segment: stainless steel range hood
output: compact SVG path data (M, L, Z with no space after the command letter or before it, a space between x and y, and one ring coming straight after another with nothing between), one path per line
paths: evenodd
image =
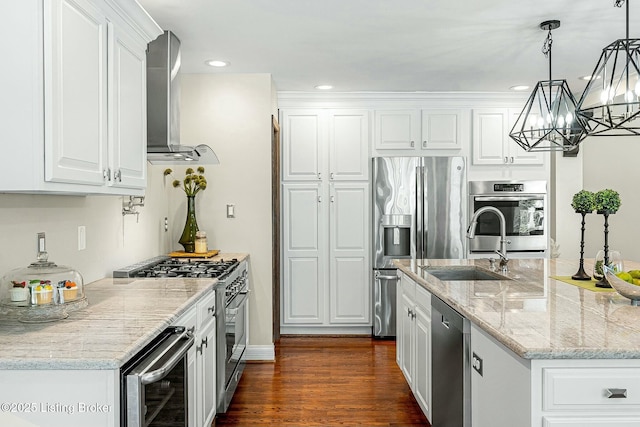
M218 158L213 150L209 146L202 144L194 146L180 145L180 65L181 61L180 52L180 40L171 31L166 31L148 45L147 60L147 160L153 164L219 164Z

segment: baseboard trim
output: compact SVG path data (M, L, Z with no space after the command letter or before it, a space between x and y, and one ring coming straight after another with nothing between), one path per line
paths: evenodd
M245 360L250 361L275 361L275 348L273 344L269 345L248 345L246 349Z
M340 327L332 326L331 327L321 326L317 327L313 326L292 326L289 325L285 326L281 326L280 331L281 335L357 335L372 336L372 326L344 326Z

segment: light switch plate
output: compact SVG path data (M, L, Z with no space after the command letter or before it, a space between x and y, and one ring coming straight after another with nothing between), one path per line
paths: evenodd
M227 218L235 218L235 205L233 204L228 204L226 205L227 209Z

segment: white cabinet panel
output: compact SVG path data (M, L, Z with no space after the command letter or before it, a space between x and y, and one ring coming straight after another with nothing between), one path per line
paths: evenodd
M322 124L325 114L322 110L294 110L290 111L283 111L283 124L286 128L282 130L283 138L283 181L297 180L317 180L322 179L321 171L323 166L321 148L325 137Z
M529 165L542 165L544 161L544 152L527 152L510 138L509 134L519 114L516 109L498 108L473 109L473 165L506 165L510 166Z
M284 273L284 282L287 286L284 290L284 322L288 324L301 323L321 323L324 321L323 314L323 299L321 283L322 275L322 267L317 257L311 258L297 257L299 258L289 258Z
M45 123L49 137L45 139L46 177L48 181L103 185L107 159L107 113L106 109L107 81L106 43L107 24L105 15L89 1L52 0L46 4L45 20L45 37L45 75L51 79L45 82L45 96L46 110Z
M146 184L146 169L147 165L146 156L146 47L140 40L136 40L110 23L108 27L109 31L109 57L113 60L109 69L110 98L109 107L110 130L112 129L110 137L110 167L112 175L111 185L121 187L144 188Z
M369 110L330 110L329 115L329 170L331 180L368 180L368 174L369 154L368 150L369 144L368 126L369 122Z
M199 398L197 423L198 427L207 427L211 426L216 412L216 324L215 319L211 319L203 325L196 336L196 342L198 381L199 385L197 395Z
M345 257L342 257L331 260L331 266L330 270L332 275L330 292L331 296L331 323L369 323L368 309L369 305L369 289L366 271L366 264L363 257L353 258Z
M549 416L551 417L543 417L542 422L542 427L636 427L640 425L640 417L628 417L624 416L612 417L594 417L590 416L586 417L581 416L568 418Z
M284 207L283 211L284 233L284 241L286 253L297 252L302 251L307 252L311 251L318 253L321 249L319 240L321 231L320 215L321 196L319 184L284 184Z
M375 145L376 149L400 149L413 150L420 137L420 119L419 110L376 110L375 115Z
M462 148L462 137L461 133L462 119L463 115L461 110L422 110L421 114L422 118L422 136L421 149L449 149L458 150Z
M431 386L432 382L431 375L431 321L430 314L416 305L415 312L415 370L414 385L413 389L416 400L429 420L432 419L430 408L431 396Z

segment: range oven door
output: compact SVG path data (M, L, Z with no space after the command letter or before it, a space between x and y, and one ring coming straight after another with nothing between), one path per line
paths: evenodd
M470 205L472 207L471 214L484 206L492 206L500 210L505 217L507 238L510 242L507 246L508 251L522 251L541 252L547 250L547 237L545 227L546 197L542 194L520 194L516 195L483 196L477 195L471 196ZM500 224L497 215L491 212L485 212L479 216L476 231L476 237L469 241L469 252L492 252L499 248Z
M248 290L240 293L233 298L225 309L225 334L226 338L225 377L225 388L227 397L230 399L242 373L244 364L244 354L247 343L246 306L248 299Z
M194 336L183 327L172 327L167 329L121 368L121 425L128 427L163 427L168 426L177 427L188 426L188 399L193 397L188 396L187 377L187 352L194 342Z

